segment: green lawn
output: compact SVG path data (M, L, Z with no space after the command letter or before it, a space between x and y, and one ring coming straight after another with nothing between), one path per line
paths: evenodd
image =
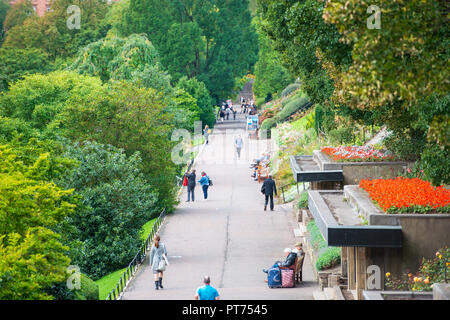
M126 268L124 268L111 273L96 281L95 281L99 288L99 299L102 300L106 299L108 295L115 287L120 279L122 275L126 270ZM153 226L156 221L156 217L145 224L142 228L141 241L145 241L151 230Z
M122 275L125 272L126 268L123 268L123 269L115 271L116 272L111 273L96 281L95 281L98 286L99 286L99 299L104 301L107 297L110 291L116 286Z

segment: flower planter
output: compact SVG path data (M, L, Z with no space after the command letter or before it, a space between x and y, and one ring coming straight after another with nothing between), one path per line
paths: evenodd
M356 162L338 162L333 160L326 154L318 150L313 150L313 159L318 164L319 170L323 171L332 170L342 170L344 181L344 185L355 184L359 184L361 179L390 178L397 177L399 174L404 173L409 164L407 161L394 161Z
M437 214L420 214L414 213L386 214L377 206L371 200L368 193L356 185L348 185L344 187L344 195L350 205L354 208L355 212L366 220L369 226L396 226L401 227L403 240L402 247L397 249L393 248L380 250L372 249L370 255L371 263L380 266L382 274L388 271L398 278L405 270L417 270L423 257L430 258L434 256L436 249L450 245L450 214L439 213Z

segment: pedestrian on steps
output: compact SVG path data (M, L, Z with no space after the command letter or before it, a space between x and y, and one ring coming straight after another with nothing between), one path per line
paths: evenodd
M270 198L270 210L273 211L274 209L274 205L273 194L277 195L276 185L274 180L272 179L272 175L268 175L268 179L265 180L262 186L261 191L265 196L265 200L264 211L268 210L267 209L267 205Z
M150 253L150 263L154 276L155 286L155 290L159 290L159 288L163 289L162 281L163 279L163 273L165 270L167 264L168 266L167 256L167 252L166 247L164 243L160 242L160 236L156 234Z

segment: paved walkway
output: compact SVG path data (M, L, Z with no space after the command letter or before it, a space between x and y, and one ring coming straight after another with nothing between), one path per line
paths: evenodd
M218 124L210 138L210 144L204 148L195 165L199 179L201 170L205 170L215 184L209 190L209 199L204 201L200 185L196 187L196 202L186 202L186 189L182 192L180 204L174 213L168 216L160 232L161 240L167 246L170 265L165 272L162 290L154 290L153 274L147 260L130 284L122 299L163 299L168 300L193 299L194 294L204 275L210 275L214 287L218 288L222 299L240 299L244 300L265 299L312 299L312 293L317 287L308 256L304 262L303 283L294 288L269 289L264 281L267 277L261 270L272 265L274 261L282 259L284 247L292 247L296 241L292 231L296 226L290 204L285 206L275 205L275 211L263 211L264 199L260 192L261 185L250 178L249 162L267 149L267 141L247 140L244 129L245 125L243 115L238 115L242 122L234 121ZM244 139L244 147L240 160L236 159L233 142L234 136L240 133Z

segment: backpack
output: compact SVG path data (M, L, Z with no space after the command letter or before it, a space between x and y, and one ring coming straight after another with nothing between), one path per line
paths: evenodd
M213 186L213 183L209 176L207 176L209 182L209 186Z

